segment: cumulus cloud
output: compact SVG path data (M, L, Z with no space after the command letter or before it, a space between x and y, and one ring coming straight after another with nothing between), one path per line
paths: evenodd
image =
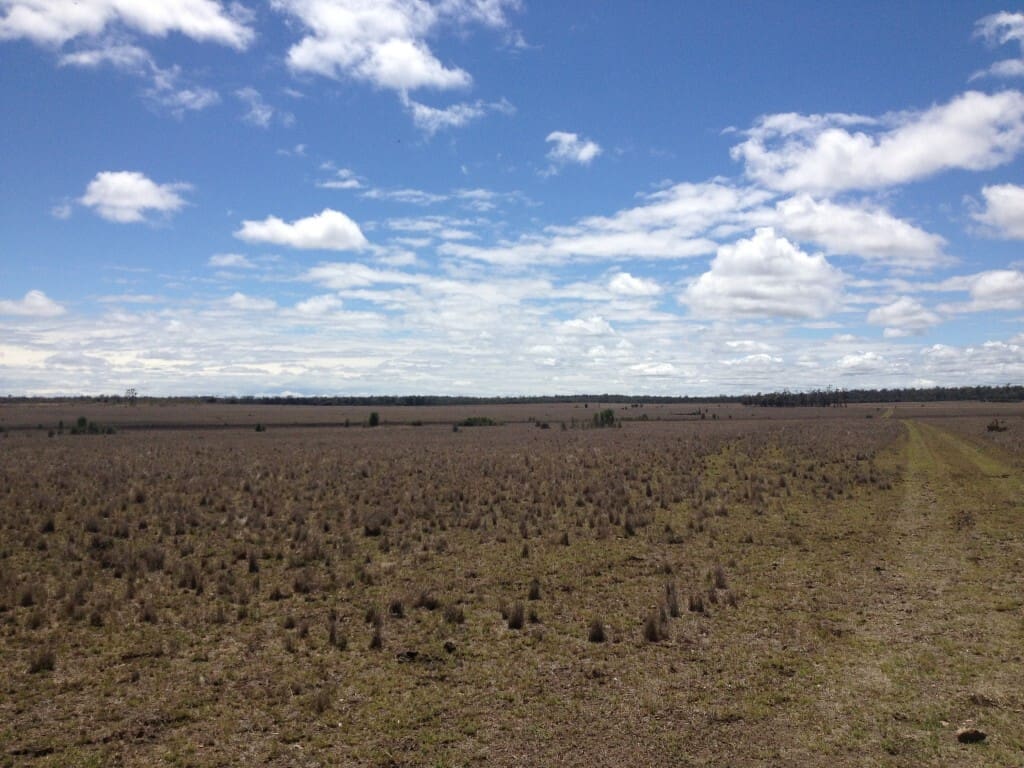
M4 0L0 5L5 12L0 19L0 39L28 39L40 45L58 46L81 36L95 37L112 27L119 26L149 35L163 37L173 32L182 34L194 40L219 43L238 49L246 49L256 35L247 24L247 11L235 3L228 9L215 0L77 0L72 3L65 0Z
M1016 270L993 270L976 275L973 279L969 291L971 299L971 308L975 310L991 310L996 309L1017 310L1024 308L1024 273Z
M569 132L553 131L546 138L546 142L553 144L546 157L556 165L573 164L588 165L602 152L602 148L594 141L581 138L578 134Z
M813 242L833 254L850 255L904 269L926 269L950 261L943 253L945 241L942 237L925 231L893 216L883 209L866 205L844 205L826 200L816 200L809 195L804 194L780 201L776 206L778 229L797 240Z
M312 73L334 78L348 78L367 82L377 87L405 93L421 88L447 89L468 87L472 81L470 74L457 66L446 66L433 54L425 39L442 24L448 22L476 23L492 27L504 27L507 22L505 11L518 4L512 0L460 0L432 3L421 0L378 0L372 3L361 0L272 0L272 7L296 20L307 34L288 51L288 65L294 71Z
M149 211L168 215L176 212L187 204L179 193L190 189L191 185L180 183L158 184L141 173L132 171L99 172L89 184L84 195L78 200L81 204L94 210L98 215L107 220L122 223L144 221Z
M0 315L10 315L26 317L39 317L43 318L63 315L66 311L65 307L49 298L46 294L39 290L29 290L21 300L6 300L0 299Z
M288 223L272 215L261 221L243 220L242 228L234 233L235 237L248 242L273 244L308 250L358 250L367 246L368 242L357 224L344 213L327 208L315 215Z
M1011 184L1004 184L984 187L981 191L985 201L985 209L972 214L974 219L990 227L997 236L1014 239L1024 239L1024 187Z
M941 318L912 297L902 296L891 303L871 310L867 316L867 321L872 325L885 326L884 335L890 338L896 338L913 334L919 334L941 322Z
M1024 93L1007 91L991 94L969 91L942 105L925 110L894 113L878 119L843 114L809 115L779 114L761 118L747 134L747 138L730 150L734 159L744 163L747 177L776 190L819 192L881 188L914 181L949 169L987 170L1011 161L1024 145Z
M571 319L560 324L559 328L562 333L573 335L590 336L602 336L614 334L614 330L607 320L600 316L596 315L592 316Z
M244 311L261 312L270 311L276 309L276 302L270 299L257 297L249 296L240 292L236 292L229 297L225 301L226 306L234 310Z
M342 301L338 296L331 294L324 294L311 297L296 304L294 308L295 312L302 316L315 317L324 315L341 309L343 305Z
M612 277L608 284L608 288L613 294L626 297L648 297L655 296L661 293L661 288L656 281L648 279L635 277L627 272L619 272Z
M708 270L689 286L682 299L695 313L723 317L745 316L807 318L821 317L838 308L844 275L829 264L821 254L809 255L784 238L777 236L773 228L765 227L757 230L752 238L739 240L734 244L720 246Z

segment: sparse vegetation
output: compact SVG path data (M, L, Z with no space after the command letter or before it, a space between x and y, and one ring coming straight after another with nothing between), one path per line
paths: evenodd
M0 764L22 764L33 749L48 749L39 764L114 764L130 750L138 764L229 764L243 752L262 765L314 762L474 764L485 753L496 765L527 743L535 764L558 764L554 741L573 745L581 762L647 764L714 758L741 765L788 758L813 766L855 754L859 762L886 763L894 749L907 764L953 764L959 720L984 719L986 759L1010 765L1023 736L1013 663L1024 575L1014 566L1019 547L1020 430L988 432L993 413L930 420L944 429L906 426L896 415L868 420L853 406L796 417L792 410L736 409L702 421L690 408L638 406L620 428L597 430L583 407L483 411L503 428L450 432L467 413L414 410L404 422L388 410L388 429L340 429L344 418L367 425L368 410L330 417L335 429L280 429L271 412L258 417L273 428L271 441L253 435L253 417L196 439L186 431L121 429L109 440L48 440L45 429L11 431L0 461L0 662L6 687L0 703ZM605 732L609 716L658 754L633 753ZM26 423L58 424L58 415L34 412ZM930 506L918 513L911 504L927 484ZM552 738L523 740L524 729L539 729ZM574 425L564 430L536 429L539 423ZM55 727L73 718L84 731ZM390 427L420 420L417 430ZM912 547L927 542L927 559Z

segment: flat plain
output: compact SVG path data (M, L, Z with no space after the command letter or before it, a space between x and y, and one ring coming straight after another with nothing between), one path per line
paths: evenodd
M380 408L70 401L0 405L0 765L191 766L746 765L1020 765L1024 741L1024 411L1020 404L896 404L814 409L697 405L566 404ZM964 726L987 734L979 744L957 741ZM610 408L615 425L599 429L592 418Z

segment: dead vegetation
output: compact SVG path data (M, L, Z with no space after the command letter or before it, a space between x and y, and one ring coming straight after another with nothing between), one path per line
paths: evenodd
M770 730L777 707L805 725L815 717L806 692L823 674L803 661L847 637L821 630L820 615L847 616L845 599L829 592L871 556L875 536L899 502L898 421L850 417L825 430L800 420L616 421L616 429L539 429L503 415L491 428L452 431L446 424L368 429L183 432L128 431L66 440L28 433L5 436L0 471L0 609L5 690L0 700L0 758L45 744L55 764L117 761L130 752L136 764L159 764L179 755L196 765L231 763L243 752L260 764L290 765L299 743L306 755L355 764L415 763L424 747L432 762L469 763L509 748L530 733L579 744L611 713L638 737L660 746L659 758L634 755L633 764L658 764L664 756L698 755L713 742L694 743L712 715L722 738L754 740ZM629 752L595 744L588 765L625 758ZM533 757L550 763L557 754L534 745ZM973 518L955 517L956 529L975 529ZM757 752L734 751L737 765Z

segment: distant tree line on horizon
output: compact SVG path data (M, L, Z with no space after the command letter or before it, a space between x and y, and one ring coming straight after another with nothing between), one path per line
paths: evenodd
M512 405L517 404L612 404L629 405L660 404L738 404L763 407L841 407L853 403L977 401L1000 402L1024 402L1024 385L1005 384L1000 386L858 389L827 388L796 392L785 390L778 392L737 395L687 396L596 394L502 397L443 396L435 395L317 396L230 396L156 397L109 395L60 398L23 397L7 396L7 402L30 402L63 400L112 403L135 403L137 399L162 402L273 405L362 406Z

